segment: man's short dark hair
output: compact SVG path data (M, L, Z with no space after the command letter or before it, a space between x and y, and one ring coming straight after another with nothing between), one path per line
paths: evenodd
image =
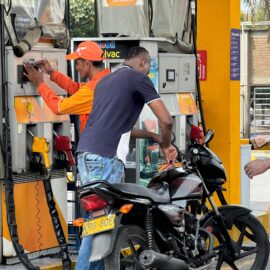
M141 54L149 54L149 52L143 47L138 46L130 48L127 54L126 60L128 60L136 57L140 55Z

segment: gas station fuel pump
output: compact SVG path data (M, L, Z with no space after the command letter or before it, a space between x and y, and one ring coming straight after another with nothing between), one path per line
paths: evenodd
M63 49L55 49L51 46L39 44L21 58L15 56L11 47L6 47L6 64L8 86L9 114L12 166L14 185L14 200L16 207L16 218L20 243L32 259L42 255L56 253L60 250L66 252L67 226L67 191L66 168L70 169L74 164L74 159L71 152L70 135L70 121L68 115L56 115L52 113L38 93L36 88L23 75L23 63L32 62L46 58L54 68L64 73L67 69L67 63L63 60L67 51ZM3 209L0 218L0 222L3 232L2 239L3 243L0 250L2 256L7 263L17 261L8 229L8 223L6 217L5 194L3 189L1 195ZM60 240L54 235L55 227L50 222L55 203L57 209L59 222L62 228L62 236ZM45 81L50 86L61 96L65 96L66 92L52 82L46 76ZM59 159L63 161L59 167Z

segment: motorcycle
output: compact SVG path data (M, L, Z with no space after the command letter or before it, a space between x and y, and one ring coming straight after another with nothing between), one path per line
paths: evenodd
M155 175L151 180L147 188L139 185L126 183L116 184L111 184L105 181L95 181L80 188L78 194L82 208L88 213L90 219L84 220L82 236L93 235L91 261L104 259L105 270L123 270L148 269L159 270L214 269L218 270L225 266L229 269L244 269L261 270L266 269L269 255L269 245L268 236L263 226L247 208L237 205L227 205L223 195L226 173L221 161L206 145L213 137L213 131L209 130L206 135L204 144L192 143L187 153L183 155L178 149L178 159L181 163L180 166L169 166ZM213 193L218 193L218 197L224 205L217 207L213 199ZM248 268L242 268L243 259Z

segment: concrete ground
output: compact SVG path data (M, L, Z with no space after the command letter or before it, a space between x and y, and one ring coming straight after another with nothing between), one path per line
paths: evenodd
M270 205L270 170L259 176L254 177L254 179L250 181L250 207L254 212L255 215L259 214L267 210L268 204ZM59 259L45 258L44 259L32 260L33 264L41 267L41 269L59 270L62 269L60 265L62 263ZM252 158L265 158L270 157L270 151L254 151L252 154ZM8 266L0 265L0 270L21 270L25 269L21 264L12 265ZM238 268L242 270L250 270L248 257ZM266 269L266 270L270 270L270 261ZM227 267L223 267L222 269L226 270L232 269ZM215 270L215 267L211 267L211 270ZM255 270L261 270L260 268ZM75 257L72 258L75 260Z

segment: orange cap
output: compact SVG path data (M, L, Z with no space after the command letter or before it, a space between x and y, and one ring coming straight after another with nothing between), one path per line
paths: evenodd
M107 59L102 57L103 56L103 52L102 50L97 43L90 41L85 41L80 43L75 51L75 52L72 53L67 55L66 58L68 60L74 60L80 58L87 60L94 61L101 61Z

